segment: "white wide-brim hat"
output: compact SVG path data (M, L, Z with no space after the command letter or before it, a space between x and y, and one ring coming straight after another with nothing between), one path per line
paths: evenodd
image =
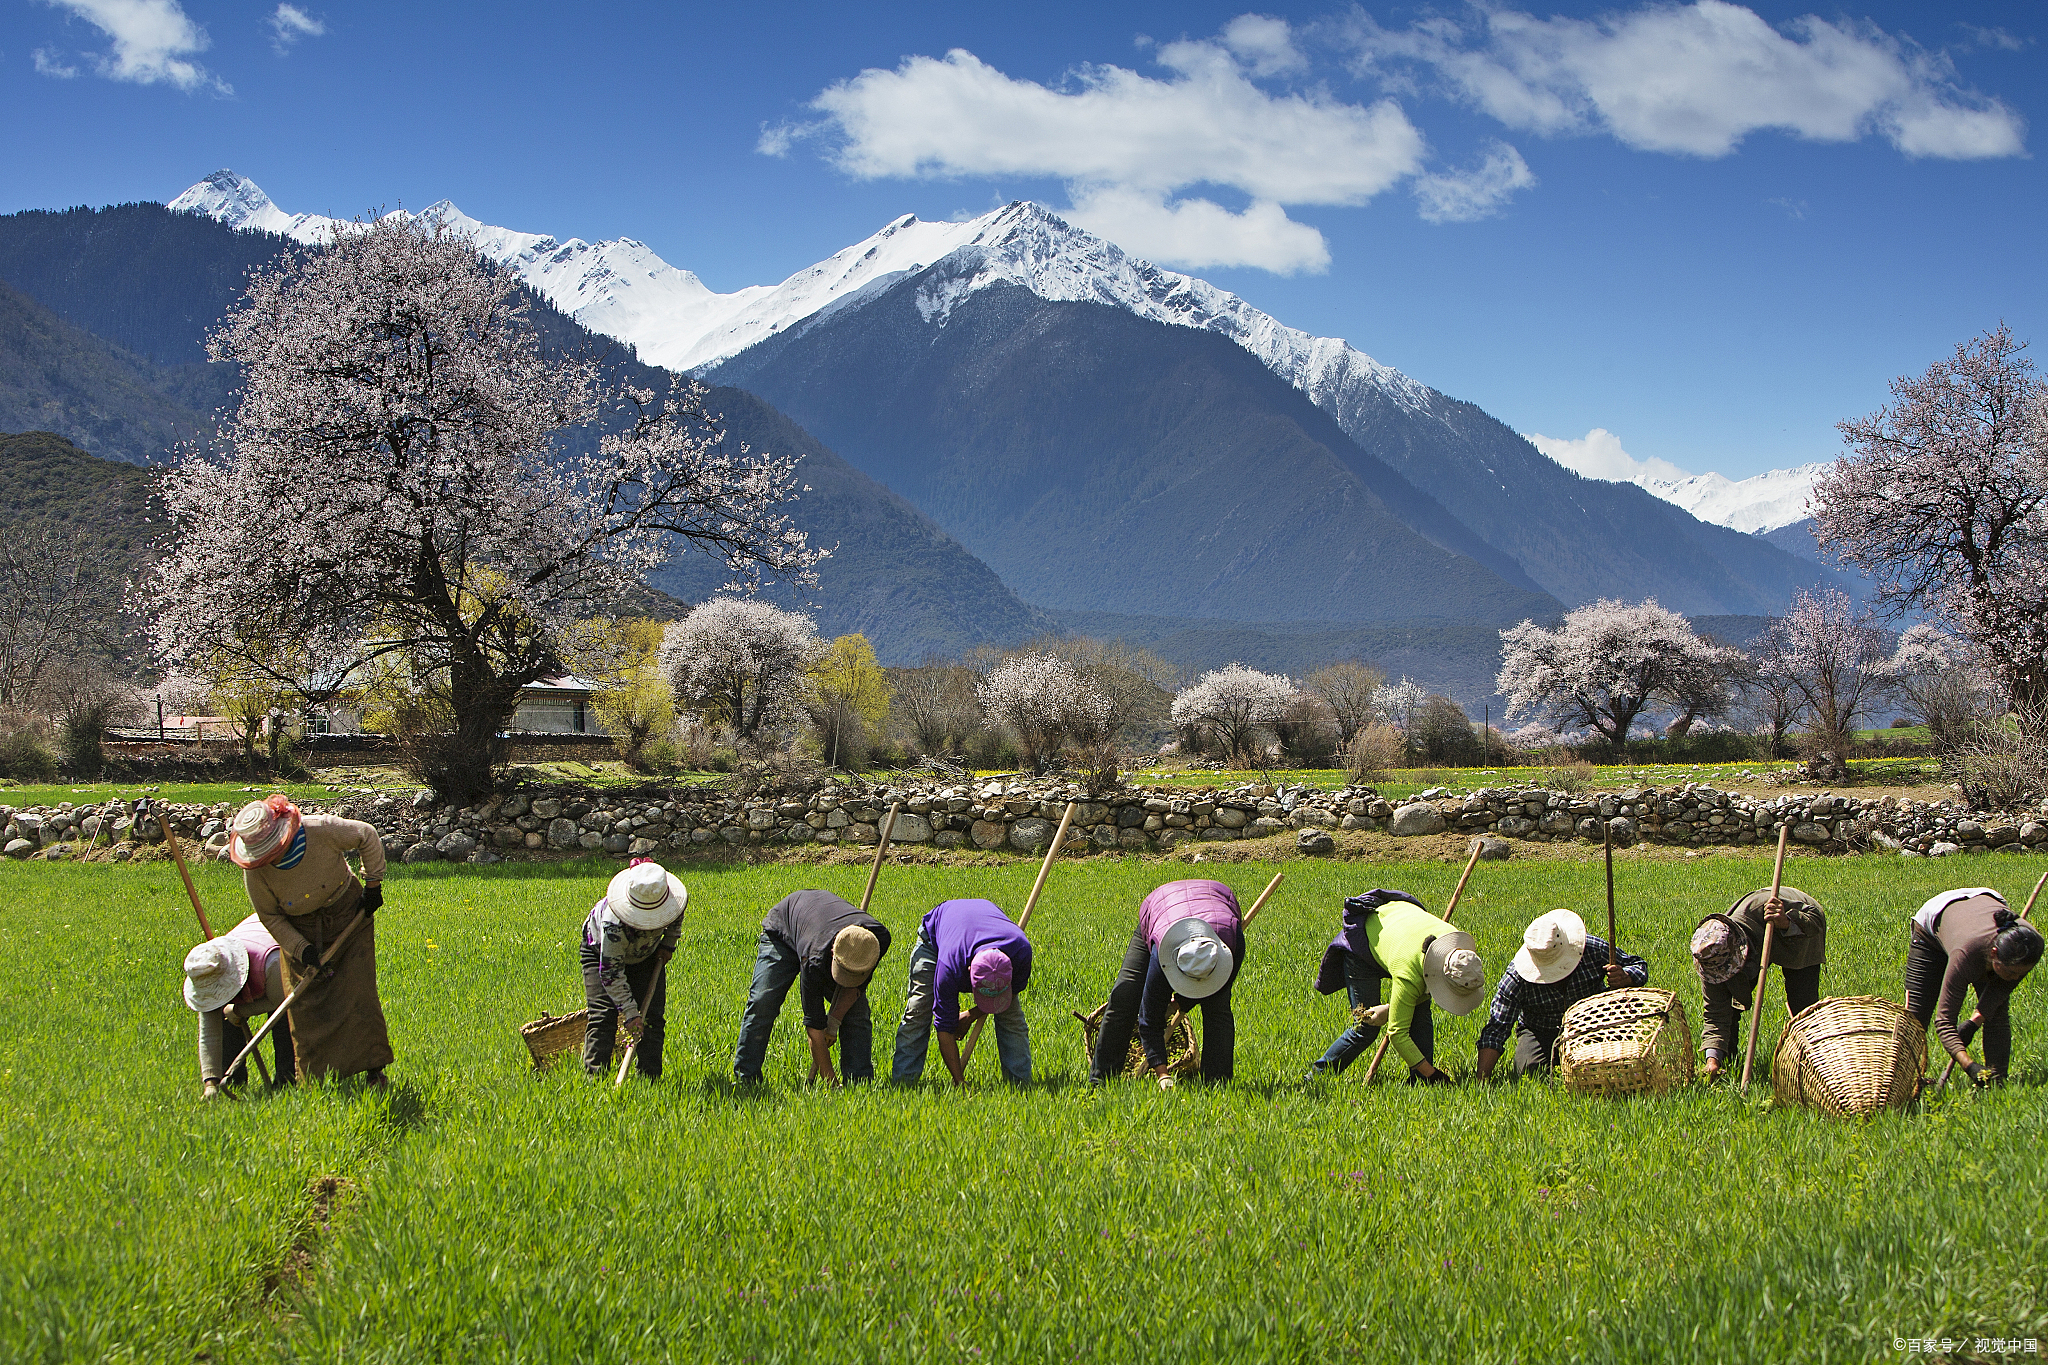
M189 1007L202 1013L221 1008L235 998L246 985L250 970L247 950L225 938L216 938L195 946L186 956L184 962L184 998Z
M1555 983L1570 975L1578 966L1584 954L1588 935L1584 921L1575 911L1560 907L1537 917L1525 930L1523 944L1513 959L1514 970L1526 981L1534 983Z
M1218 992L1230 981L1234 967L1233 954L1217 935L1213 926L1199 917L1188 916L1171 923L1161 935L1158 946L1158 956L1161 968L1175 992L1187 1000L1203 999Z
M663 928L679 918L686 908L687 890L680 880L656 864L647 862L626 868L614 876L608 885L606 899L612 915L628 927L643 931Z
M1485 968L1472 936L1463 930L1435 937L1424 952L1424 983L1434 1003L1449 1014L1460 1016L1470 1013L1486 996Z

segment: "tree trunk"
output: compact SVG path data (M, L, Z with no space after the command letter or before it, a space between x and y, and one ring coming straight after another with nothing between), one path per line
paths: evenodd
M453 712L453 729L436 747L427 764L426 778L435 791L444 798L466 801L488 794L493 788L495 769L505 761L505 746L499 734L508 721L516 704L518 686L498 677L464 678L458 673L452 681L450 699Z

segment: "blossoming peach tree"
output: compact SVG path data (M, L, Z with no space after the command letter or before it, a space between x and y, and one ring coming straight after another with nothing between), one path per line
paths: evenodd
M793 459L726 444L704 389L681 378L662 396L609 380L594 360L543 354L518 282L486 264L461 234L396 216L338 229L329 243L252 277L244 302L209 339L209 356L241 366L245 386L214 447L188 449L162 481L169 522L161 566L140 589L158 658L169 668L224 655L254 668L334 679L397 666L417 694L437 701L447 724L424 775L447 795L487 790L519 689L551 670L562 633L576 620L610 612L623 592L679 550L719 555L739 588L757 586L764 572L806 582L819 557L783 510L800 491Z

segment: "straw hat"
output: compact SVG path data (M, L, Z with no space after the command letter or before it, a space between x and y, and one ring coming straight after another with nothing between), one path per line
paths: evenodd
M216 938L195 946L184 958L184 998L189 1007L202 1013L221 1008L236 997L247 983L250 968L246 949L226 938Z
M1230 981L1235 961L1230 950L1217 936L1212 925L1199 917L1188 916L1172 922L1162 934L1158 946L1158 957L1161 968L1175 992L1186 999L1199 1000L1217 993Z
M1748 959L1749 938L1727 914L1715 913L1703 918L1692 937L1690 949L1703 982L1715 985L1726 983L1742 972Z
M621 871L610 880L606 896L608 907L615 918L632 929L646 931L662 928L681 917L686 907L687 891L681 881L653 862L640 862Z
M1012 988L1013 965L1008 955L999 948L989 947L976 952L970 963L969 977L975 996L974 1004L985 1014L1003 1013L1015 1003L1015 994Z
M1470 933L1455 931L1433 939L1424 952L1424 983L1436 1005L1450 1014L1462 1016L1471 1012L1485 997L1485 969Z
M264 799L248 803L237 813L231 826L230 857L235 864L246 869L265 865L290 846L301 826L301 814L284 794L274 794Z
M832 941L832 979L839 985L849 987L864 986L882 955L880 941L872 931L861 925L850 925L840 930Z
M1523 944L1513 958L1513 969L1527 982L1548 984L1563 980L1577 968L1583 956L1587 940L1587 930L1583 919L1571 909L1558 908L1537 917L1525 930Z

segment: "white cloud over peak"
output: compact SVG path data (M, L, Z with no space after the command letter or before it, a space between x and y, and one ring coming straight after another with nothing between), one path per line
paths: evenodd
M296 5L281 2L267 20L273 34L273 47L282 55L301 39L325 36L326 24Z
M1469 24L1431 17L1396 31L1360 12L1346 23L1359 68L1406 81L1415 69L1434 73L1459 98L1513 128L1552 136L1602 131L1637 149L1713 158L1728 155L1752 132L1777 129L1812 141L1847 142L1879 134L1908 156L1965 159L2018 155L2024 151L2025 120L2002 101L1962 88L1949 59L1866 23L1799 17L1779 30L1745 7L1722 0L1696 0L1689 4L1654 3L1587 21L1477 6Z
M1605 429L1595 427L1585 437L1576 439L1554 438L1526 432L1523 436L1545 455L1584 477L1615 482L1676 482L1691 478L1690 473L1667 461L1654 457L1648 460L1636 460L1625 451L1619 437Z
M108 79L144 84L166 83L188 91L209 85L225 95L232 89L188 58L211 45L206 32L185 14L177 0L45 0L48 4L86 20L112 40L112 52L92 59L97 72ZM37 69L51 75L67 74L53 54L37 53Z
M1328 251L1318 230L1288 218L1284 205L1359 205L1423 169L1426 141L1393 100L1348 104L1320 88L1272 93L1254 79L1300 70L1307 65L1285 21L1251 14L1231 21L1218 40L1183 40L1161 45L1155 54L1164 78L1110 65L1082 67L1060 88L1011 77L964 50L905 58L894 70L870 69L826 89L812 103L824 120L807 128L764 128L759 150L782 156L796 137L831 134L838 166L860 179L1048 176L1068 182L1076 220L1150 259L1195 266L1247 265L1287 273L1325 269ZM1242 211L1183 193L1201 185L1236 191L1251 201Z

